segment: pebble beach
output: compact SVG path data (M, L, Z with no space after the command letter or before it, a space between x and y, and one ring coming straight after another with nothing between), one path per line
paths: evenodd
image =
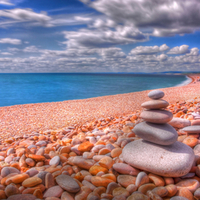
M4 107L0 107L0 182L0 199L37 200L41 199L48 200L132 200L144 199L151 200L157 199L172 200L195 200L200 199L200 140L199 136L200 130L200 75L196 74L187 76L191 78L191 82L187 85L168 88L159 88L164 94L163 99L168 102L164 107L167 113L171 113L171 118L164 123L168 123L175 131L178 137L173 137L168 145L180 144L176 146L187 146L189 153L188 163L184 163L186 151L179 152L179 156L171 154L169 160L171 167L177 166L179 173L166 173L156 165L152 169L143 167L135 167L135 163L129 162L130 158L135 155L128 156L124 149L132 142L137 142L141 139L134 129L138 124L143 123L146 116L140 117L144 109L141 104L150 100L148 95L152 91L145 91L86 99L49 103L28 104ZM143 156L141 159L149 160ZM175 160L170 161L174 155ZM183 154L183 160L179 159ZM182 174L179 172L184 168ZM166 170L173 171L171 168Z

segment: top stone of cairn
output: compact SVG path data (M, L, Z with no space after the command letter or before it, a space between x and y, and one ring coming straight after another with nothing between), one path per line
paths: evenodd
M155 100L158 99L162 99L160 98L164 97L164 92L160 90L154 90L148 93L148 97Z

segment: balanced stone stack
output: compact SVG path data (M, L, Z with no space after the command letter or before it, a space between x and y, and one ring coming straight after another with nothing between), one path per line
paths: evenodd
M190 170L194 161L194 153L192 149L188 146L182 143L177 141L178 135L175 129L171 125L167 124L173 117L172 113L164 109L169 105L168 102L160 98L164 97L164 92L157 90L152 90L148 95L152 100L146 102L142 104L142 107L146 109L142 112L140 117L145 120L145 121L136 125L133 130L141 139L133 141L125 146L122 153L124 161L132 166L145 171L151 172L155 174L167 177L180 177L186 175Z

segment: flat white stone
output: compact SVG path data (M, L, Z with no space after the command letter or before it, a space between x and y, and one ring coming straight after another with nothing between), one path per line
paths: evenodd
M165 145L170 145L177 141L178 135L176 131L173 127L168 124L155 124L147 122L143 122L138 124L134 127L133 132L141 138L148 141L156 144Z
M163 97L164 97L164 92L160 90L154 90L148 93L148 97L152 99L159 99Z
M171 145L167 146L163 146L146 141L142 140L137 140L127 144L123 149L122 154L124 161L134 167L142 170L151 172L161 176L170 177L180 177L186 175L190 170L194 161L195 156L193 150L188 146L178 141Z
M182 130L187 133L200 133L200 125L194 125L192 126L188 126L183 128Z
M141 105L143 108L150 109L158 109L165 108L170 104L166 101L161 99L157 100L152 100L145 102Z
M164 110L146 110L142 112L140 116L143 119L148 122L160 124L166 123L170 121L173 117L173 114L171 112Z

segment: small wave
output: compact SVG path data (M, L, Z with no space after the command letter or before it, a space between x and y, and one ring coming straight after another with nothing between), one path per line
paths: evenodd
M179 84L174 87L178 87L182 86L187 85L192 82L192 79L190 77L186 76L184 76L188 79Z

